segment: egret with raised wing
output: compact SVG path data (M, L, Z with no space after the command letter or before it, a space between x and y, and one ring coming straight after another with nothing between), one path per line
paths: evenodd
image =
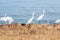
M7 25L7 23L10 24L14 21L12 17L6 16L6 13L5 16L0 18L0 21L2 21L6 22Z

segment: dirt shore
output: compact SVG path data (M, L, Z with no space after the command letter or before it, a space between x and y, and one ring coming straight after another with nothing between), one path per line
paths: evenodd
M20 24L14 23L16 24L10 24L0 25L0 40L60 40L60 24L52 24L54 25L46 24Z

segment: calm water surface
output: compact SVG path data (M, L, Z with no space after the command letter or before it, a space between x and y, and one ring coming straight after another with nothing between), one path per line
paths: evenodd
M36 21L39 16L41 15L43 10L46 10L45 15L42 20L41 22L42 24L47 23L48 20L49 22L49 23L53 24L55 21L56 20L60 19L60 0L0 0L0 17L5 15L6 12L7 16L10 16L15 20L14 23L25 23L32 17L32 13L35 12L35 16L34 14L35 17L33 21L33 23L37 23L35 24L41 23ZM5 22L1 21L0 20L0 24L3 24Z

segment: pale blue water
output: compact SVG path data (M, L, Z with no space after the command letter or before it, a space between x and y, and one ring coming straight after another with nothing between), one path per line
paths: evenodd
M0 17L5 15L6 12L7 16L10 16L15 20L14 23L25 23L32 17L32 13L35 12L35 17L33 21L34 23L38 24L40 23L36 21L38 17L42 14L42 10L44 10L45 8L46 12L45 15L41 22L41 23L45 24L43 23L47 23L48 20L51 24L54 24L55 20L56 20L60 19L60 0L0 0ZM3 24L5 22L0 21L0 24Z

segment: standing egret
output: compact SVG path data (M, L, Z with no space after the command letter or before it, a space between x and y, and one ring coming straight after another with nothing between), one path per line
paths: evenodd
M41 15L37 18L37 21L41 21L44 16L45 12L45 10L43 10L43 14Z
M6 16L6 13L5 16L0 18L0 21L5 21L5 22L8 22L8 24L11 24L14 21L12 17ZM7 23L6 23L7 24Z
M32 18L28 19L30 20L25 24L29 24L33 22L31 21L33 21L35 12L32 13Z
M55 23L60 23L60 20L56 20Z

